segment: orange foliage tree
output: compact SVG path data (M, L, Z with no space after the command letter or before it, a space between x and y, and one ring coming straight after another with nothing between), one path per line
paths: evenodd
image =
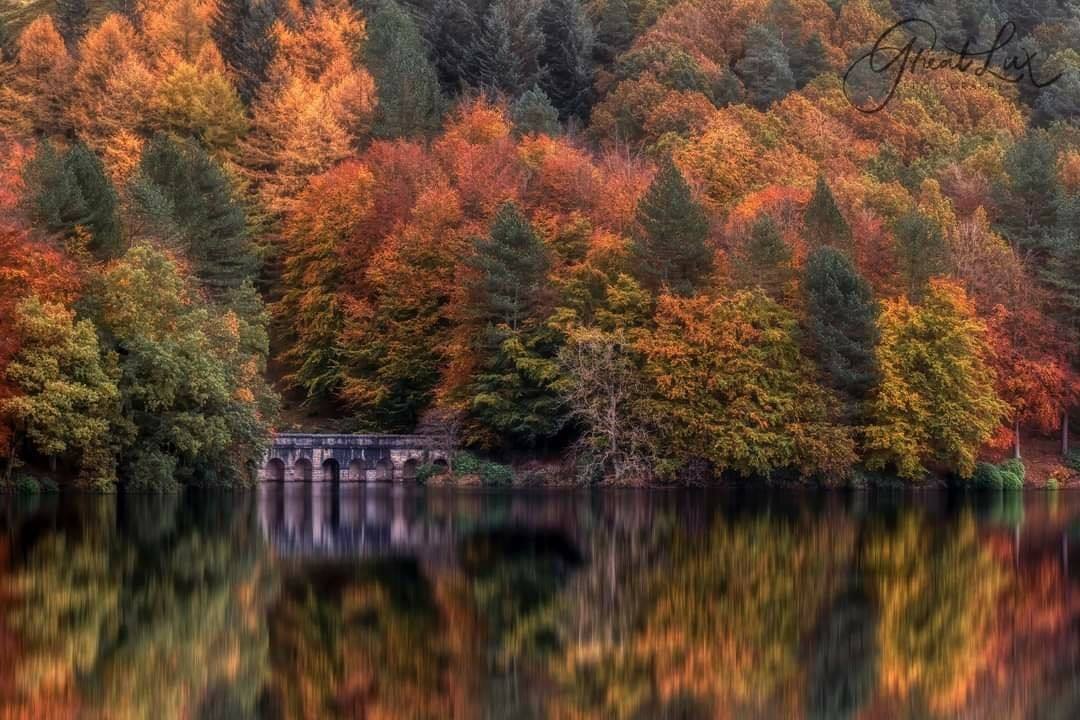
M75 266L57 251L32 241L26 231L13 227L0 225L0 400L11 396L13 389L5 380L4 370L18 351L14 327L16 307L23 298L33 294L50 302L69 303L73 301L80 285L79 273ZM0 455L6 456L10 449L11 429L0 416Z

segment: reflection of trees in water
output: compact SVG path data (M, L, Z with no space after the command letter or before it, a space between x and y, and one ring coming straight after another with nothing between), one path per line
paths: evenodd
M675 531L669 555L644 551L641 566L627 565L617 586L619 602L612 604L605 595L603 549L592 548L590 564L567 590L558 651L551 654L548 668L561 689L548 713L553 718L735 717L748 716L851 718L863 711L888 718L904 706L917 716L958 711L990 661L992 627L1008 565L986 548L969 516L955 523L933 524L918 512L906 512L895 525L871 522L859 540L847 515L787 520L766 515L718 519L704 536ZM633 548L625 539L614 548Z
M272 679L265 707L266 716L285 719L358 718L377 720L395 718L474 718L477 628L460 577L444 576L431 583L414 560L385 560L353 565L329 565L307 570L285 580L279 600L269 615Z
M732 522L718 520L706 537L677 539L671 570L655 573L653 595L635 651L655 667L657 691L662 700L689 695L711 704L715 711L737 715L769 706L785 715L791 715L800 700L789 687L801 668L799 652L825 606L846 576L852 545L851 525L783 521L765 516Z
M826 610L820 624L811 641L807 683L806 715L809 720L844 720L854 717L872 695L877 679L878 666L876 629L877 621L875 611L868 597L859 588L853 588L838 595Z
M454 550L425 557L341 562L273 559L260 538L249 498L106 498L73 511L64 505L0 518L0 719L53 717L124 718L546 718L553 720L749 717L1073 717L1080 702L1073 688L1080 669L1080 593L1062 561L1060 527L1041 522L1017 535L993 517L938 506L925 512L908 505L859 511L813 498L683 505L679 495L627 496L602 502L590 494L562 495L527 519L528 503L520 498L491 503L477 493L460 507L447 494L403 513L453 528Z
M878 637L881 655L881 689L896 700L906 700L935 712L952 712L963 706L978 675L990 663L990 634L1006 578L1006 568L984 546L977 534L974 520L968 515L946 526L931 527L916 513L906 513L892 529L879 528L871 533L862 553L868 585L879 609Z
M190 718L202 707L213 717L213 707L229 707L229 717L252 716L265 671L265 638L259 605L265 571L259 560L259 541L246 508L234 506L232 498L222 512L206 507L190 508L190 514L178 513L179 504L160 499L128 498L119 522L44 532L33 540L25 561L12 581L19 598L18 607L10 616L26 652L17 677L22 697L76 688L82 699L83 718ZM102 498L101 507L116 501ZM142 507L144 499L154 507Z
M560 595L549 613L549 620L559 639L557 648L542 660L559 690L547 703L547 716L553 718L626 718L651 704L653 682L649 668L632 650L632 641L638 630L648 587L647 577L653 569L668 566L669 547L674 529L673 514L656 512L640 503L628 503L590 515L588 530L583 533L582 549L587 561Z

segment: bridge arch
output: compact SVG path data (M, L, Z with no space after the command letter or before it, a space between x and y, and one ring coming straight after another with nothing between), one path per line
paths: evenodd
M409 458L404 463L402 467L402 478L405 480L415 480L417 474L418 462L415 458Z
M375 464L375 482L389 482L393 480L393 464L388 458L380 458Z
M311 462L309 459L301 457L296 460L294 464L294 480L300 482L305 482L310 483L313 479L313 470Z
M347 477L350 482L362 482L366 481L366 466L362 459L354 459L348 464Z
M321 480L324 482L330 482L335 483L339 482L341 478L340 465L338 461L334 458L328 458L322 463L321 474Z
M266 480L272 482L283 482L285 479L286 468L284 462L279 458L271 458L267 463L264 471Z

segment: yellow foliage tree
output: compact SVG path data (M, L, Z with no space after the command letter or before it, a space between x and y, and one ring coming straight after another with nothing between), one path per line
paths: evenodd
M972 476L979 448L993 435L1007 409L995 392L995 375L988 361L990 350L986 338L986 329L961 286L951 280L931 279L922 304L914 306L905 296L885 302L879 321L881 337L877 355L881 380L871 404L872 423L864 430L869 467L879 469L892 463L904 478L919 479L927 472L924 463L932 460L965 477Z
M704 297L683 299L665 295L658 300L656 333L637 344L646 357L645 372L655 388L646 415L654 419L677 464L694 457L709 461L721 470L730 470L746 475L766 475L777 469L794 468L805 474L844 471L854 459L853 442L846 430L830 422L835 400L814 380L812 364L801 354L794 337L795 318L758 289L715 300Z

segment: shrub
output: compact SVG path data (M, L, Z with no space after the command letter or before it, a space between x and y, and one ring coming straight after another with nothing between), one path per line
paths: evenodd
M432 478L436 476L446 474L448 470L447 466L442 464L428 463L424 463L417 468L415 479L418 484L425 484Z
M486 461L481 463L480 474L482 480L485 485L504 486L510 485L513 480L513 472L509 466L494 462Z
M1023 488L1026 472L1023 463L1018 459L1011 459L998 465L984 462L978 464L972 477L971 482L972 486L979 489L995 489L1018 490Z
M1003 472L1014 476L1019 487L1022 487L1026 478L1026 469L1022 460L1014 458L1005 461L999 465L999 469ZM1006 478L1006 487L1009 487L1009 480Z
M1022 476L1004 469L999 469L999 473L1003 481L1003 489L1008 490L1022 490L1024 486L1024 480Z
M129 481L128 488L133 491L140 492L176 492L180 489L175 476L176 470L176 458L161 452L152 450L140 452L132 459L129 468L128 477Z
M454 458L454 475L467 475L480 474L482 461L470 452L461 452Z
M1080 449L1072 449L1065 457L1064 464L1071 469L1076 471L1080 471Z
M480 458L470 452L460 452L454 456L453 475L457 478L468 476L477 476L484 485L510 485L513 479L513 473L509 466ZM426 482L434 475L447 470L443 466L425 465L417 469L417 482Z
M41 493L50 494L54 494L60 492L60 487L54 478L46 476L38 481Z
M1048 479L1046 486L1046 489L1050 490L1055 491L1060 489L1060 483L1057 477L1053 476Z
M1004 484L1004 479L1001 472L998 467L990 463L980 462L976 467L971 479L972 486L979 489L997 490L1003 488Z
M41 487L37 480L32 476L20 474L14 479L14 488L17 493L27 495L35 495L41 493Z

